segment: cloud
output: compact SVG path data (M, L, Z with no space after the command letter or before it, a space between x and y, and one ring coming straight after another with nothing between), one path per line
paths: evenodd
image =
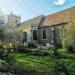
M63 5L65 2L65 0L54 0L56 1L52 4L57 5Z

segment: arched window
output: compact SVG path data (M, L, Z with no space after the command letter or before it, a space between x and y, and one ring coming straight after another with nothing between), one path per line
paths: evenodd
M23 42L27 41L27 32L24 32L23 35L24 35Z
M33 40L38 40L37 30L33 30Z
M46 39L46 30L44 28L43 33L43 39Z
M18 21L18 20L15 21L17 25Z

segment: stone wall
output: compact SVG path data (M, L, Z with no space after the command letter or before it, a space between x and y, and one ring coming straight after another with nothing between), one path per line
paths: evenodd
M61 26L50 26L52 27L48 27L40 28L38 31L38 40L39 44L46 45L48 43L50 43L52 45L54 43L54 39L55 39L55 42L56 46L60 45L61 43ZM43 30L46 30L46 39L43 39ZM54 31L52 31L52 28L54 28ZM54 37L55 37L56 38L54 38Z
M32 34L31 29L32 31L31 26L32 25L27 25L29 26L20 27L19 30L24 33L25 31L27 34L27 42L29 42L33 39L31 39L32 35L30 34Z

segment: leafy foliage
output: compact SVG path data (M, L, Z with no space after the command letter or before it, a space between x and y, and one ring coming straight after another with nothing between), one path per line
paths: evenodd
M72 18L70 23L67 23L69 24L64 27L63 40L62 42L65 49L70 51L71 52L75 52L75 23L74 18L73 20Z
M0 28L0 39L1 41L4 40L5 36L4 29L2 28Z

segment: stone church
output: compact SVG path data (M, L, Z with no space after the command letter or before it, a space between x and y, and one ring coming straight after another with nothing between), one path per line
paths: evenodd
M23 42L33 43L35 46L35 44L39 45L37 44L45 45L49 44L54 45L57 47L61 46L62 44L63 31L64 27L68 24L71 24L71 20L72 18L75 19L75 7L70 7L72 8L69 8L59 12L45 16L43 15L36 17L33 18L24 22L20 23L20 18L18 17L17 16L15 20L14 18L14 22L16 22L16 25L13 27L15 27L20 31L22 32L24 37Z

